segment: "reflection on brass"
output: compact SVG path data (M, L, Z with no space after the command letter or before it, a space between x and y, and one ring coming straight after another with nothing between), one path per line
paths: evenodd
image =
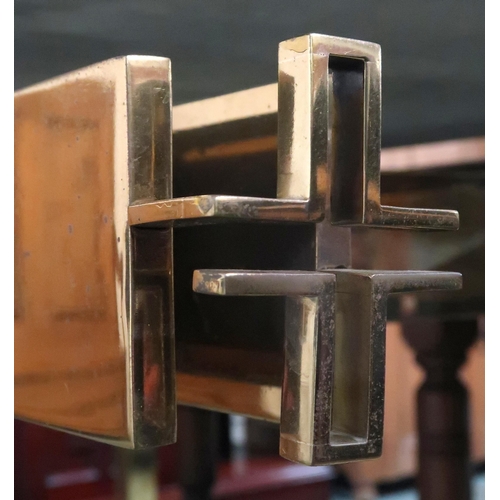
M15 310L15 413L17 417L91 436L97 439L129 447L140 447L170 443L175 440L175 393L173 383L173 322L171 300L171 228L146 237L146 245L157 245L164 250L159 263L142 262L136 237L127 225L127 209L133 199L169 196L167 185L170 166L170 65L166 58L128 57L110 60L29 88L15 94L15 259L16 265ZM142 284L143 274L156 277L158 285ZM148 176L146 180L128 173L139 167ZM159 181L150 190L150 181L156 177Z
M202 377L185 373L177 372L178 395L179 401L187 405L204 407L223 412L229 411L273 422L279 422L280 416L281 387L269 385L246 383L235 380L206 376Z
M246 136L254 121L268 123L270 116L277 113L277 186L275 198L253 197L236 197L226 200L223 192L177 198L159 203L136 203L128 209L130 225L156 224L173 220L195 219L210 222L209 218L229 218L282 221L319 221L326 216L335 225L427 229L458 229L458 212L451 210L416 209L381 205L380 192L381 72L381 49L377 44L356 40L313 34L282 42L279 48L279 64L277 108L274 98L276 89L268 86L179 106L174 113L174 132L186 143L190 134L193 145L197 143L197 132L202 129L210 130L232 122L235 130L243 130L237 140L212 143L182 152L180 158L187 164L212 158L220 159L255 152L269 151L273 136ZM248 105L259 98L259 108L252 113ZM332 186L326 181L332 176L336 180ZM331 214L325 214L327 203ZM248 126L241 125L247 120Z
M451 167L461 165L479 165L485 161L485 142L484 137L475 137L471 138L436 142L428 144L420 144L408 146L402 146L383 149L381 152L381 170L384 172L424 171L422 170Z
M176 402L281 423L281 455L291 460L314 465L376 457L381 453L382 437L387 294L395 292L460 288L458 273L400 271L414 267L409 255L412 243L425 244L427 232L418 241L405 231L396 238L362 240L363 228L456 229L459 222L452 197L436 210L398 208L380 204L380 46L371 43L313 34L280 43L278 85L270 85L174 107L172 124L170 65L168 59L131 56L108 61L27 89L15 95L15 409L18 417L126 447L146 448L176 441ZM418 198L406 192L389 193L389 202L412 206L435 204L436 196ZM417 263L425 270L447 262L447 249ZM361 261L396 271L359 271ZM468 234L467 244L478 242ZM390 248L397 240L398 252Z
M215 158L236 157L263 151L275 151L277 148L277 140L276 136L266 136L257 138L244 140L222 144L206 148L201 150L195 149L188 151L182 155L183 161L188 162L206 161L208 159Z
M455 290L461 288L461 276L457 273L442 273L436 272L339 270L327 272L196 270L193 277L193 290L199 293L228 296L283 295L288 297L287 302L285 336L285 354L280 424L280 453L284 458L309 465L321 465L377 457L381 455L384 403L385 338L388 294L426 290Z

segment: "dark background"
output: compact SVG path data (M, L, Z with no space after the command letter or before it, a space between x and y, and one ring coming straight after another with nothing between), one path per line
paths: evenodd
M277 48L280 41L311 32L361 39L381 44L383 66L383 146L465 137L484 134L484 3L479 0L340 0L333 1L303 0L168 0L15 0L15 88L21 88L53 76L119 55L136 54L165 56L172 59L174 105L277 81Z

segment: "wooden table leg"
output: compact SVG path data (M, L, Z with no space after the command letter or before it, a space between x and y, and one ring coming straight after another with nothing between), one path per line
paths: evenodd
M426 378L419 390L417 399L419 452L418 486L421 500L471 500L470 488L469 434L468 423L468 399L467 390L457 377L457 370L464 363L468 349L477 337L477 321L467 321L439 322L434 320L410 318L403 323L404 337L416 353L417 362L423 367L426 373Z
M213 412L192 407L178 406L178 434L180 483L183 493L183 500L209 500L211 496L211 490L215 482L218 457L218 415Z

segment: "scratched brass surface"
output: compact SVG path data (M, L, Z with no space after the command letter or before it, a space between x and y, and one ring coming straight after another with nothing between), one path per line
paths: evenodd
M127 223L127 210L132 198L153 199L155 195L169 196L170 164L170 63L168 59L131 56L104 62L15 93L15 413L18 417L129 447L137 447L166 444L175 440L175 384L166 367L173 367L173 315L171 309L171 228L154 233L142 232L140 239L131 233ZM155 261L144 262L141 251L146 246L161 248L164 253ZM141 164L141 171L150 173L145 190L141 178L129 178L130 166Z

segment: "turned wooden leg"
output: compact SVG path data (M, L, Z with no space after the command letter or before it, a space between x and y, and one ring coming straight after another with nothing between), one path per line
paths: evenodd
M406 340L415 351L417 361L425 370L426 378L419 390L417 399L419 451L418 486L421 500L470 500L470 472L469 449L468 408L468 397L466 389L457 377L457 370L464 363L468 349L477 337L477 322L471 321L438 322L434 320L410 318L403 323L403 330Z

